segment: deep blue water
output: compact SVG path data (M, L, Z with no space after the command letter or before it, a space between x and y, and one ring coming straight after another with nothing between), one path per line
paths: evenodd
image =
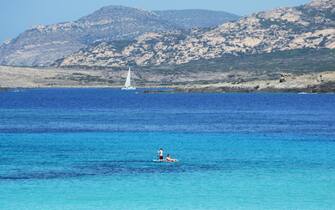
M121 91L113 89L33 89L0 93L0 209L335 209L335 94L329 94L195 94L144 94L140 91ZM160 147L181 161L175 164L161 163L154 163L156 152Z
M37 89L35 90L24 90L20 92L4 92L0 94L0 107L1 111L0 132L68 132L97 131L167 131L202 132L267 133L282 133L320 135L331 135L335 134L335 95L327 94L318 95L278 94L144 94L140 92L127 92L110 89Z

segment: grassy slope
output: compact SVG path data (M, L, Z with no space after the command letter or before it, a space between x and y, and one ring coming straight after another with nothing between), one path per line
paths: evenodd
M226 55L220 58L208 60L200 60L180 65L165 65L149 67L142 67L143 70L154 71L162 71L168 73L176 73L185 71L188 72L196 72L200 71L213 72L244 71L251 71L255 73L266 74L270 74L281 72L295 73L297 74L314 72L329 71L335 70L335 49L301 49L299 50L285 51L255 55L244 55L238 56Z

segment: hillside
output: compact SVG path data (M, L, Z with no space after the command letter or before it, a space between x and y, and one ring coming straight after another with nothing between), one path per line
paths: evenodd
M299 49L288 51L279 51L279 52L237 56L229 55L214 59L205 59L194 61L184 64L149 66L141 66L133 67L133 81L137 87L169 87L174 88L174 91L193 92L237 92L264 91L320 92L335 92L335 49ZM0 88L14 88L21 87L25 88L48 87L119 87L123 85L127 74L127 68L118 67L108 68L97 66L94 68L86 68L75 66L68 68L32 68L0 67Z
M308 4L297 7L287 8L280 8L269 11L257 13L234 22L225 23L211 30L192 30L189 35L180 31L166 32L157 32L147 33L138 37L136 40L121 48L116 48L114 43L103 42L98 44L81 50L61 60L57 61L56 65L62 67L80 66L85 67L122 67L130 65L145 66L151 66L185 64L193 61L205 59L209 60L223 57L226 55L246 55L259 54L310 48L313 49L335 49L335 1L331 0L315 0Z
M98 40L110 41L116 39L132 39L142 33L150 31L158 31L171 30L175 28L166 22L162 21L156 14L146 11L120 6L104 7L93 13L74 22L68 22L44 26L37 26L20 34L18 37L0 48L0 63L8 65L17 65L38 66L49 65L56 60L74 52Z
M189 10L181 11L153 12L121 6L106 6L76 21L55 24L46 26L42 25L37 26L24 32L14 39L0 46L0 65L29 66L48 66L55 62L56 60L67 56L94 43L104 41L109 42L117 40L133 40L134 38L147 32L156 32L180 30L184 30L193 27L210 27L218 24L218 20L222 22L239 18L227 13L204 11ZM196 20L191 16L197 15ZM207 14L202 16L203 12Z
M281 74L287 74L300 75L308 73L319 73L325 71L335 71L335 49L299 49L297 50L283 51L268 53L249 55L233 56L235 55L225 55L219 58L213 59L204 59L188 62L190 63L182 64L136 67L141 73L146 72L154 76L160 74L171 75L171 80L165 80L165 83L170 84L174 84L178 79L179 75L195 74L199 74L199 82L204 81L207 83L214 83L222 81L237 82L247 80L255 80L260 78L273 79L279 79ZM217 79L210 76L212 74L216 74L218 75ZM224 75L225 74L230 75L226 78L223 78L220 74ZM242 75L249 75L248 78ZM241 76L240 72L244 72ZM184 85L188 85L187 81ZM79 68L74 66L75 69Z

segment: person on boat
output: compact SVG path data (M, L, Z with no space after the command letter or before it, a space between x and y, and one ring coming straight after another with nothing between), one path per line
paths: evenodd
M170 154L167 154L166 161L169 162L176 162L177 160L170 157Z
M158 152L159 160L162 161L163 161L164 157L163 159L163 150L161 147Z

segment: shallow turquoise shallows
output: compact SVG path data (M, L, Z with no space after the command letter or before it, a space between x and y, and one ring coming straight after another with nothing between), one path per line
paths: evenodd
M290 94L145 94L140 91L122 91L110 89L37 89L8 92L0 92L0 210L26 210L138 209L335 209L335 95L329 94L310 95ZM160 147L180 161L176 163L158 163L153 161Z

